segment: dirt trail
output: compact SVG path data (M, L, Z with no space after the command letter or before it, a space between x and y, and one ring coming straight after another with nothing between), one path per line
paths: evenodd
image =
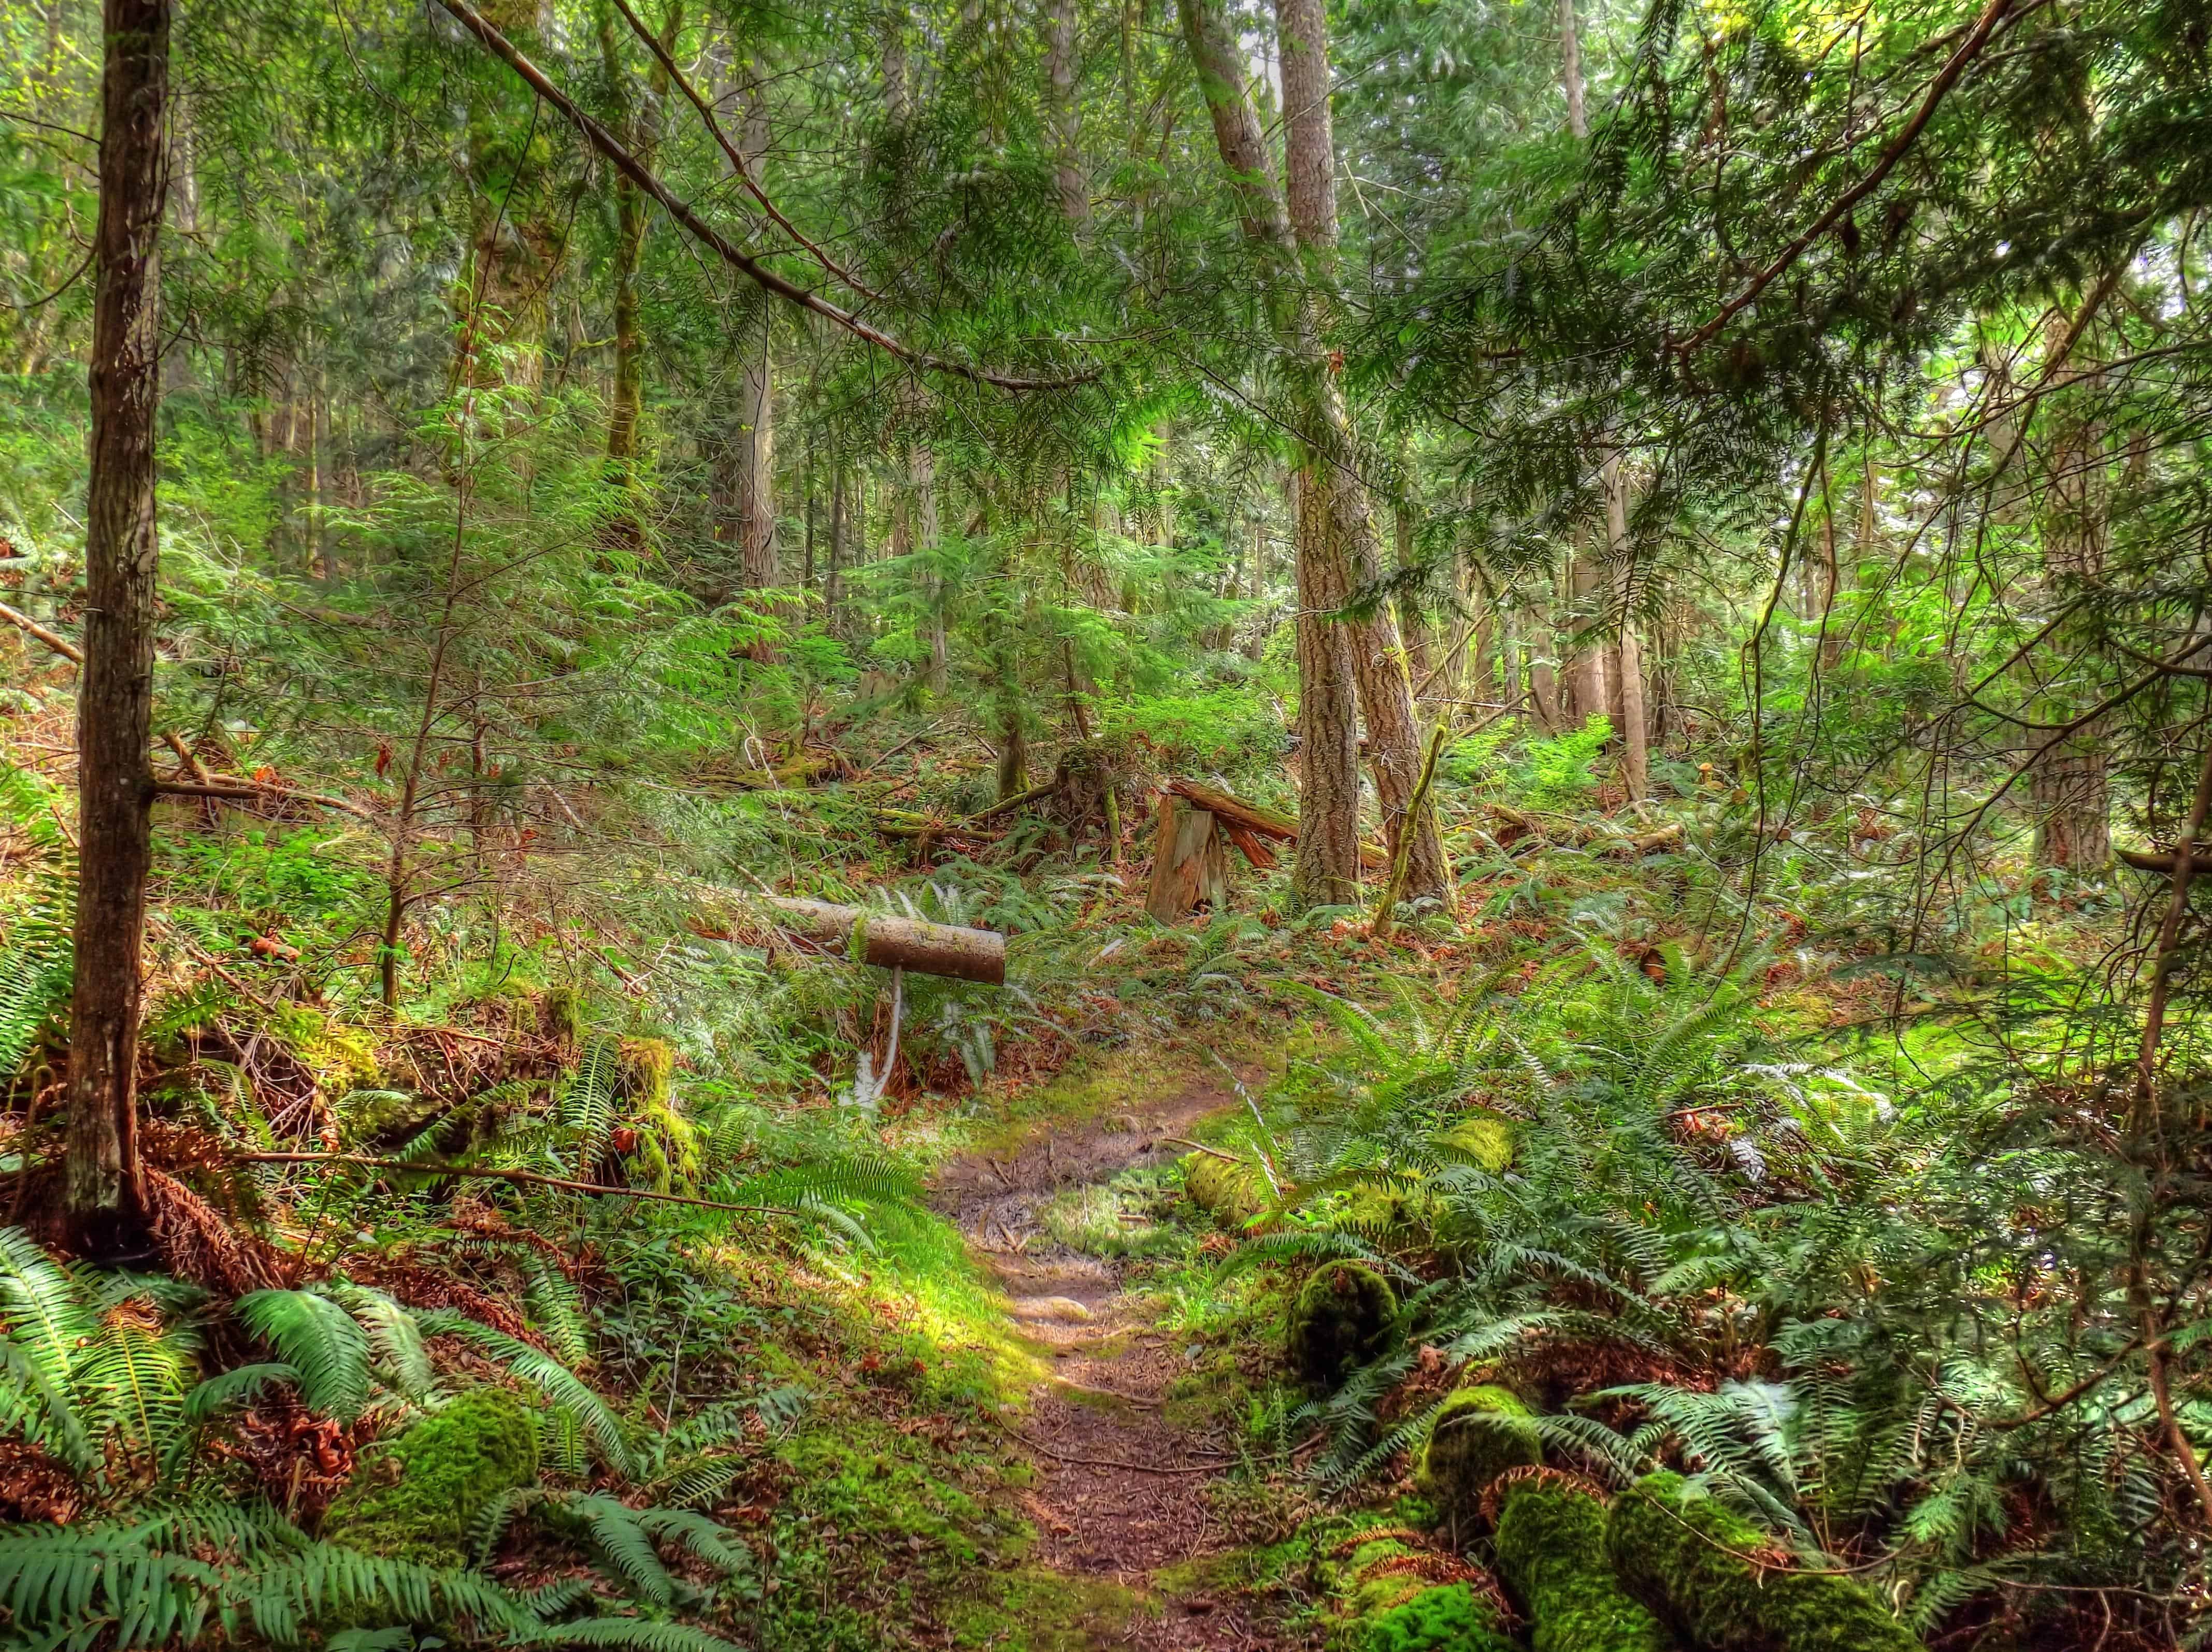
M1116 1583L1134 1606L1082 1622L1076 1644L1161 1652L1187 1649L1273 1649L1279 1643L1236 1601L1161 1590L1158 1573L1231 1546L1207 1502L1206 1487L1229 1461L1218 1447L1164 1418L1168 1385L1184 1367L1182 1350L1148 1321L1123 1289L1123 1263L1067 1250L1036 1225L1039 1210L1069 1188L1107 1182L1126 1168L1159 1163L1184 1151L1171 1141L1207 1115L1238 1104L1225 1080L1187 1079L1158 1102L1106 1118L1068 1120L1043 1127L1011 1156L975 1155L951 1163L938 1179L936 1198L1003 1285L1016 1325L1051 1358L1054 1376L1036 1389L1028 1412L1008 1429L1038 1473L1023 1502L1040 1535L1039 1560L1073 1579Z

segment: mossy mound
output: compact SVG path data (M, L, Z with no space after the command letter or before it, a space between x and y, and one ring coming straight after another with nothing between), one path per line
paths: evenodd
M1206 1152L1193 1152L1182 1158L1185 1190L1194 1204L1211 1216L1218 1226L1235 1230L1268 1209L1273 1202L1272 1191L1262 1171L1245 1161L1227 1159Z
M436 1566L458 1567L467 1564L467 1534L478 1515L496 1497L536 1480L539 1464L533 1418L515 1397L501 1389L481 1388L468 1391L416 1424L391 1443L363 1454L349 1484L331 1503L322 1526L324 1538L374 1554Z
M1435 1137L1437 1145L1465 1157L1492 1175L1500 1174L1511 1164L1516 1148L1511 1124L1504 1118L1479 1113L1460 1120Z
M1495 1602L1470 1585L1463 1582L1428 1588L1374 1619L1367 1631L1364 1652L1513 1652L1513 1643L1502 1630Z
M1390 1346L1390 1323L1397 1310L1397 1296L1387 1280L1375 1269L1349 1260L1326 1264L1307 1278L1292 1303L1287 1320L1286 1356L1291 1370L1310 1388L1324 1392L1339 1387L1352 1370L1380 1357Z
M1479 1529L1482 1494L1499 1473L1509 1468L1540 1463L1540 1449L1528 1406L1510 1391L1492 1385L1463 1387L1449 1396L1434 1419L1418 1469L1417 1484L1437 1503L1438 1516L1461 1532Z
M1688 1497L1681 1477L1663 1473L1647 1477L1615 1501L1607 1528L1607 1548L1615 1572L1627 1588L1689 1639L1709 1652L1919 1652L1921 1644L1856 1579L1832 1573L1796 1570L1769 1536L1710 1498Z
M1596 1497L1554 1476L1528 1476L1507 1485L1495 1528L1495 1546L1500 1573L1530 1615L1534 1652L1667 1652L1674 1639L1648 1609L1622 1588L1614 1576L1607 1549L1607 1512Z

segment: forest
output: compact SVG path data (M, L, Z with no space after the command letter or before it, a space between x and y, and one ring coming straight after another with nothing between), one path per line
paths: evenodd
M0 0L0 1652L428 1652L537 1647L629 1652L2023 1652L2193 1648L2212 1630L2212 9L2197 0Z

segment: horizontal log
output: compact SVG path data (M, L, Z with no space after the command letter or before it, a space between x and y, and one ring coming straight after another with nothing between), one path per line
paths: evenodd
M882 968L898 967L940 976L1003 986L1006 970L1005 937L989 930L940 925L812 900L772 897L763 901L781 926L823 944L847 945L862 963Z
M2116 852L2119 859L2133 869L2170 875L2174 871L2174 858L2172 849L2146 852L2120 847ZM2212 883L2212 843L2198 843L2192 847L2191 854L2191 877L2203 872Z
M1165 790L1255 835L1280 841L1295 841L1300 827L1296 817L1264 808L1188 779L1176 778L1165 782ZM1362 865L1370 870L1384 870L1390 865L1389 853L1382 844L1363 840L1358 848Z

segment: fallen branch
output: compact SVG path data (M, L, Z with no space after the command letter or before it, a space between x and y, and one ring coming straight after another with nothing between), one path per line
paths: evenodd
M1221 1464L1205 1464L1184 1466L1151 1466L1126 1461L1077 1456L1028 1438L994 1415L993 1421L1011 1438L1025 1448L1067 1464L1164 1475L1220 1473Z
M1300 829L1297 817L1267 809L1194 780L1178 778L1167 780L1164 789L1230 823L1261 837L1280 841L1296 841ZM1381 844L1363 840L1358 847L1362 865L1370 870L1384 870L1390 865L1388 852Z
M1056 777L1052 780L1027 789L1000 801L982 810L963 817L955 825L966 826L979 823L1057 793L1060 788L1060 780Z
M273 798L305 802L344 812L366 821L374 819L372 812L362 806L337 797L312 793L272 782L259 782L216 774L206 784L156 780L154 789L157 795L208 798L232 801L255 801Z
M74 665L82 665L82 652L73 643L35 622L27 616L3 604L0 604L0 619L14 625Z
M335 1163L407 1172L428 1177L459 1177L496 1180L552 1188L593 1197L620 1197L665 1202L743 1213L787 1216L794 1213L783 1207L737 1204L653 1190L607 1186L519 1170L479 1167L460 1167L338 1153L295 1153L259 1152L234 1155L235 1162L258 1163Z

